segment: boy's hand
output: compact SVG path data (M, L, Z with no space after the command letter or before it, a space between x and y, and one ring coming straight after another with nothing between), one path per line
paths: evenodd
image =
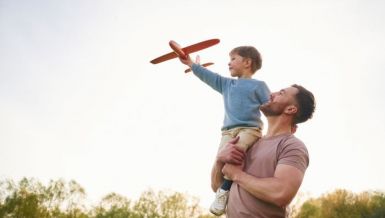
M200 56L198 55L197 54L195 63L200 65Z
M184 64L190 67L191 69L191 67L194 63L198 64L200 64L200 59L199 54L196 58L196 60L197 61L193 62L190 56L188 55L187 54L186 59L179 58L180 61Z
M184 64L190 67L192 66L194 62L192 61L190 56L188 55L187 54L186 59L183 59L179 57L179 60Z

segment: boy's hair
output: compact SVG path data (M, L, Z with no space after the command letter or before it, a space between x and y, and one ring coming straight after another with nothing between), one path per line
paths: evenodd
M296 124L304 122L311 118L312 118L315 108L316 105L314 96L310 91L299 85L295 84L291 86L294 87L298 89L298 92L294 97L298 105L298 111L294 117L293 123Z
M262 67L262 60L261 56L259 52L255 47L251 46L241 46L233 49L232 50L230 53L231 54L237 54L244 58L250 58L252 62L251 69L253 73L254 73Z

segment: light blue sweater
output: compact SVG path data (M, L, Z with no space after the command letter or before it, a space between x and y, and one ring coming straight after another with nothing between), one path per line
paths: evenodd
M265 82L254 79L243 79L241 78L237 79L227 78L213 72L197 64L192 64L192 72L200 79L215 90L222 94L224 102L225 114L222 130L225 130L236 127L258 127L263 128L263 124L261 120L261 114L259 109L260 105L268 101L269 99L270 91Z

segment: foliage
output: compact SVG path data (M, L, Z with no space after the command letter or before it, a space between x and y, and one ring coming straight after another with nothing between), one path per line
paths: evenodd
M84 206L81 201L85 198L85 193L82 187L74 181L70 181L67 185L63 180L54 181L50 181L46 187L41 183L33 179L27 179L25 178L16 183L10 180L4 181L0 183L0 217L13 217L44 218L48 217L67 218L77 217L81 218L86 216L83 211Z
M366 192L355 194L346 190L340 189L330 193L322 196L316 199L312 198L305 201L296 213L291 217L298 218L376 218L385 217L385 194L380 192Z
M156 192L150 190L143 192L139 199L133 202L125 197L115 193L108 194L95 206L91 209L87 209L84 202L86 196L85 191L81 186L74 181L66 182L62 180L51 181L45 186L40 182L33 179L24 178L16 184L13 180L0 181L0 218L7 217L30 218L131 218L183 218L187 217L198 218L213 218L213 216L204 212L198 205L199 201L195 198L180 193L174 192L167 193L162 191Z
M123 196L116 193L111 193L104 196L99 203L89 208L85 207L86 194L84 189L74 181L66 182L64 180L50 181L45 185L40 182L33 179L24 178L17 183L11 180L0 181L0 218L8 218L12 217L23 218L187 218L213 218L216 216L211 215L201 208L200 209L198 199L178 192L172 192L147 190L135 201L130 200ZM385 218L385 193L379 192L366 192L355 194L346 190L337 190L331 193L323 195L318 198L310 198L301 204L297 203L292 209L291 217L296 218Z
M167 193L163 191L157 192L157 193L152 190L149 190L142 193L140 197L136 202L132 202L127 199L126 198L115 193L110 194L103 198L99 206L94 209L92 217L101 218L113 217L116 218L144 218L142 217L151 218L184 218L188 217L205 218L210 218L215 217L208 214L203 214L202 209L198 206L199 200L177 192L173 193Z

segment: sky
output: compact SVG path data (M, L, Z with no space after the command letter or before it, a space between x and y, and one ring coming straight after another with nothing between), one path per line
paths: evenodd
M299 192L315 197L342 187L354 192L371 191L385 191L384 137L385 127L385 75L385 2L380 0L298 0L294 1L242 0L165 0L161 1L149 0L138 1L126 0L76 0L60 1L38 0L0 0L0 179L35 178L43 182L59 179L74 180L84 187L90 200L96 202L112 191L133 199L148 189L176 191L199 197L202 206L208 208L214 196L210 188L210 171L219 143L224 113L221 96L190 73L184 74L185 67L176 59L156 65L150 64L150 60L170 51L168 43L172 39L185 46L215 37L221 40L218 45L198 52L202 61L216 62L210 69L228 77L228 53L232 48L243 45L252 45L262 53L263 67L253 78L265 81L273 92L294 84L300 84L312 91L316 97L317 107L313 119L299 126L296 136L306 144L310 154L310 164Z

